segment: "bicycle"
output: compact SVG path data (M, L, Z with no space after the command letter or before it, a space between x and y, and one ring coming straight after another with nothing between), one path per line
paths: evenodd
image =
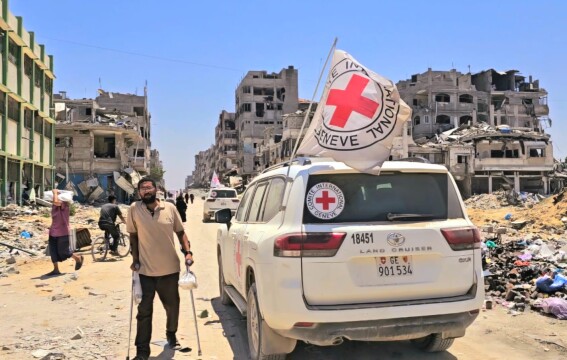
M104 261L110 249L110 242L114 240L110 234L108 230L105 230L104 236L97 237L92 244L91 251L92 257L95 262L100 261ZM119 234L119 242L116 253L120 258L127 256L130 252L130 241L129 236L121 232L119 224L115 224Z

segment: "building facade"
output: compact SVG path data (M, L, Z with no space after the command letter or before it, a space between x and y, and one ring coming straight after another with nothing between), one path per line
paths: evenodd
M552 191L554 166L553 149L550 137L544 130L552 124L548 116L547 91L539 86L539 81L520 75L518 70L499 72L491 69L474 74L463 74L455 70L445 71L429 71L414 75L409 79L397 83L401 97L413 108L412 121L414 143L408 146L408 155L423 157L432 162L446 165L457 181L462 194L466 197L476 193L486 193L501 189L547 194Z
M219 179L232 171L237 169L238 134L236 129L235 118L236 113L231 113L223 110L220 114L215 130L215 157L216 169Z
M80 202L92 202L111 194L116 196L119 202L127 202L134 191L141 176L150 175L151 159L150 145L151 125L151 116L147 109L147 92L142 96L109 92L99 89L99 95L94 99L68 99L64 92L55 96L56 123L55 145L56 167L59 177L63 179L65 188L75 191ZM158 155L157 162L161 166Z
M54 179L53 165L54 161L53 147L54 129L54 118L51 110L52 106L53 83L55 78L52 55L47 55L44 45L38 43L34 32L27 31L24 27L22 17L13 15L9 10L9 0L1 0L0 7L2 12L0 18L0 47L2 54L0 65L0 112L1 116L0 159L0 205L11 203L22 204L22 192L30 192L32 188L37 196L42 196L44 190L52 188Z
M263 142L266 128L276 126L276 131L281 133L283 122L282 118L283 114L295 112L298 108L298 71L292 65L276 73L268 73L264 71L249 71L241 81L235 92L236 126L238 133L238 173L246 179L256 174L260 163L258 156L258 147Z

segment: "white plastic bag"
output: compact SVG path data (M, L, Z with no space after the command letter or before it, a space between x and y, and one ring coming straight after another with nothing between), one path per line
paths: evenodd
M180 277L179 282L178 281L179 285L182 289L190 290L195 289L198 287L197 280L195 274L191 271L185 271L183 275Z
M133 271L132 275L133 289L133 295L134 301L138 306L142 300L142 289L140 281L139 274L137 271Z
M74 193L72 191L64 190L58 190L58 198L60 201L67 202L72 202ZM52 202L53 200L53 192L51 191L47 191L45 192L44 193L44 200Z

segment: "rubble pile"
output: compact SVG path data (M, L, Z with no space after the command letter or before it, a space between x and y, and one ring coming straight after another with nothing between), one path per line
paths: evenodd
M465 200L465 204L467 208L478 209L498 209L502 207L510 205L508 201L507 197L504 191L496 191L490 194L483 194L477 195Z
M567 288L564 286L556 291L545 291L537 286L535 282L551 269L557 269L559 274L567 267L567 241L550 241L546 242L534 235L520 240L501 244L498 238L486 239L483 243L483 266L485 278L485 288L487 297L492 298L498 303L509 309L512 314L516 311L523 312L528 306L534 309L539 309L541 300L549 298L557 298L567 300Z

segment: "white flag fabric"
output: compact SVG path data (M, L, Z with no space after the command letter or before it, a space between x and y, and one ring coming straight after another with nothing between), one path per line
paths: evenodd
M210 188L217 188L221 187L221 185L217 174L215 170L214 173L213 173L210 185Z
M309 128L297 152L298 154L315 156L330 157L360 171L370 173L379 173L381 165L389 158L394 138L401 136L405 122L411 119L411 108L401 99L394 83L366 68L358 62L349 54L341 50L335 50L331 67L321 99Z

